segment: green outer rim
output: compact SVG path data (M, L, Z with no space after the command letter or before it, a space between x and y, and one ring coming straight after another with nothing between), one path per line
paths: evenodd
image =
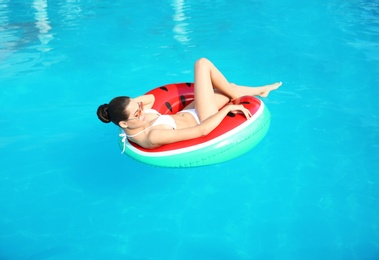
M148 157L137 154L129 149L126 149L124 153L133 159L152 166L175 168L184 167L193 167L209 165L224 162L235 158L247 152L256 146L264 137L268 131L270 125L271 115L266 106L261 115L253 123L236 134L223 141L221 148L219 143L214 144L200 150L192 151L185 153L159 157ZM124 144L120 141L119 143L122 150L123 145Z

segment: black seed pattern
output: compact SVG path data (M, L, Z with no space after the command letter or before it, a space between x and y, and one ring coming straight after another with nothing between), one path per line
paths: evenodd
M181 102L183 106L183 108L186 104L186 100L184 95L181 95L180 98Z
M165 104L168 109L172 112L173 111L172 108L171 104L168 102L165 103Z
M226 115L230 117L235 117L236 115L234 113L230 112Z

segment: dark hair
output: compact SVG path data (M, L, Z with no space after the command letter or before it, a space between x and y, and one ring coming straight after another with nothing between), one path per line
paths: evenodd
M112 122L118 126L120 121L126 120L129 118L129 114L127 113L126 108L129 105L130 101L130 97L124 96L113 98L109 104L104 104L99 106L97 110L97 115L100 120L105 123L108 123Z

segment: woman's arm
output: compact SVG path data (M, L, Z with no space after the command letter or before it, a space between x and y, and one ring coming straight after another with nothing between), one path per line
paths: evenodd
M158 147L162 145L168 144L180 141L188 140L208 135L212 131L217 127L229 112L233 112L242 111L248 120L251 116L250 111L241 105L231 105L231 104L224 107L217 113L211 116L200 124L196 126L188 128L174 130L162 129L153 129L148 133L147 143L143 145L147 148L154 148Z
M245 116L248 120L251 116L251 112L242 105L237 105L229 104L220 109L219 112L211 116L204 121L199 125L197 127L201 128L202 137L203 136L207 135L217 127L229 112L238 113L238 111L241 111Z
M153 105L155 101L155 99L154 95L150 94L146 95L145 95L134 98L135 101L138 102L142 102L144 107L145 108L150 109Z

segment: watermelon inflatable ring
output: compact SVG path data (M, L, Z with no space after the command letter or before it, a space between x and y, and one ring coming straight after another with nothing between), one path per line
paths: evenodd
M244 96L232 102L239 104L243 104L245 108L249 109L252 115L251 120L246 120L245 115L229 113L217 127L208 135L190 140L177 142L152 149L145 149L127 139L123 130L120 136L119 143L125 154L138 161L149 165L163 167L194 167L215 164L230 160L243 154L255 147L263 138L266 134L269 128L271 118L270 113L261 100L255 97L249 96ZM155 102L152 108L163 114L174 114L180 111L186 106L194 100L194 83L177 83L163 86L154 89L146 93L155 95Z

